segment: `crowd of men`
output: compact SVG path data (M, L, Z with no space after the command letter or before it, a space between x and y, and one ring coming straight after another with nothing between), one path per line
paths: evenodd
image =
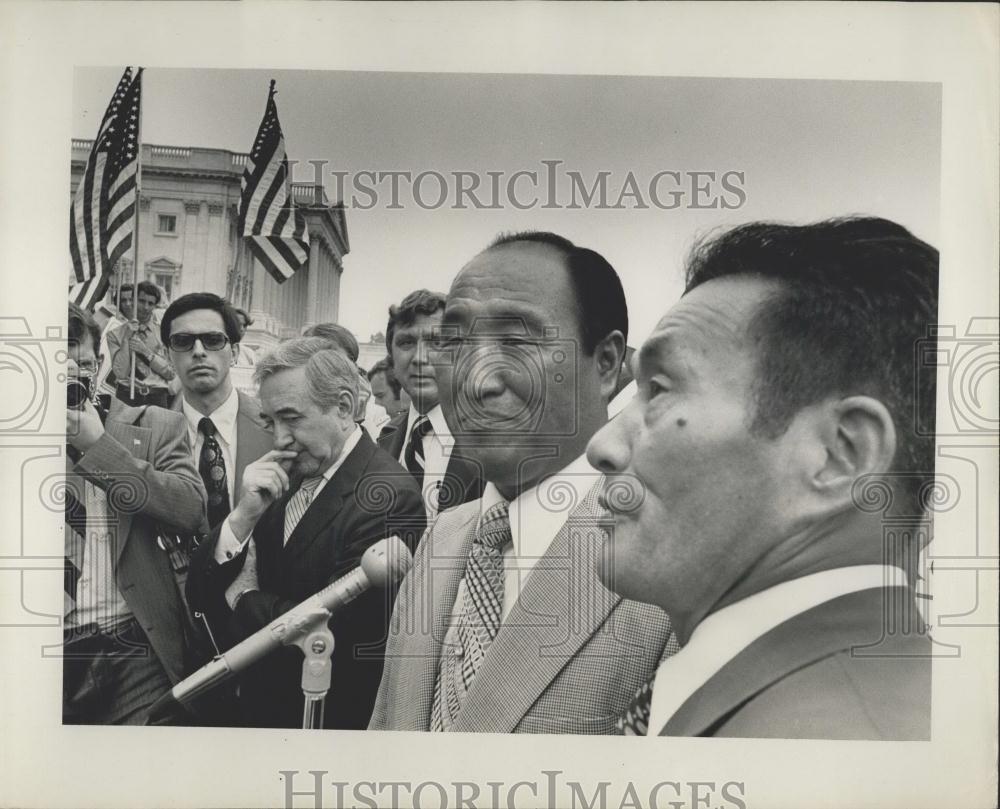
M355 336L338 324L321 324L254 357L240 356L249 316L211 292L183 294L154 318L161 292L148 282L121 289L114 307L69 311L69 377L90 393L68 409L64 722L88 724L162 723L295 728L303 723L303 651L291 645L274 651L185 707L160 699L184 677L357 567L368 547L397 535L415 556L400 584L365 592L333 614L333 685L326 701L324 727L348 729L920 740L930 735L930 641L915 602L919 533L886 542L879 513L857 506L858 487L877 479L916 514L933 471L934 439L914 425L914 413L934 408L934 378L915 367L914 348L936 324L938 255L935 249L887 219L851 218L798 226L751 222L703 242L688 260L685 291L638 350L630 350L627 302L617 272L600 254L546 231L502 235L459 269L447 294L417 289L389 308L385 359L361 371ZM241 362L252 365L257 398L236 389L231 376ZM375 428L369 418L373 402L389 417Z

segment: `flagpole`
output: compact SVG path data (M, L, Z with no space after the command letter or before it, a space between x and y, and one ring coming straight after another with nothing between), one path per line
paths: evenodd
M140 94L138 117L137 146L136 190L133 231L133 288L132 292L133 308L133 318L137 319L138 305L138 265L139 221L139 214L141 206L142 156L142 130L143 108L142 99ZM131 357L129 397L134 402L135 394L136 360L135 350L131 350ZM143 68L139 66L139 71L135 80L140 82Z

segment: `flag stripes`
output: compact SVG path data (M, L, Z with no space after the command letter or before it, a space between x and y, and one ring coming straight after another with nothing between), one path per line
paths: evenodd
M294 207L289 192L289 173L283 136L277 114L272 80L264 116L261 123L242 178L239 218L239 229L251 253L277 282L282 283L304 265L308 258L308 241L302 216Z
M141 67L134 78L130 66L124 72L102 120L81 180L76 190L70 212L70 250L76 282L70 290L70 299L84 307L90 308L104 296L109 284L109 275L118 261L132 246L137 189L139 111L141 100Z

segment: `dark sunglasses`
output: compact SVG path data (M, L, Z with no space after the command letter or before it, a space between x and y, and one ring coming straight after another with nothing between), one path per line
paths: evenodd
M207 333L179 333L170 335L168 343L171 349L180 352L187 352L192 350L196 341L200 340L204 348L209 351L218 351L223 349L230 340L223 332L209 332Z

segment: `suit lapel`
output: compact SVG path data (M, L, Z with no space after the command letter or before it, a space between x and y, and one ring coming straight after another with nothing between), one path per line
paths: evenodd
M375 451L374 442L364 433L361 438L340 467L315 498L299 521L285 546L285 551L293 558L302 554L308 548L339 513L345 498L353 496L355 486L363 473Z
M886 591L880 587L844 595L819 605L784 622L756 640L734 657L683 703L660 731L660 735L681 736L700 736L740 706L768 687L794 671L839 651L878 643L884 632L882 618Z
M603 530L596 529L598 483L570 516L532 572L479 669L456 721L455 730L507 733L513 731L535 702L567 664L602 625L621 599L598 584L596 573L605 539Z
M238 391L239 405L236 429L236 445L234 488L234 505L239 499L243 474L247 465L258 459L272 448L272 437L257 420L258 416L254 408L253 400Z
M395 417L383 427L377 440L378 445L395 459L398 459L402 451L405 440L405 427L408 416L407 412L404 412Z
M413 616L422 625L399 628L401 632L408 632L411 640L407 645L407 655L413 670L404 680L400 702L406 706L405 711L417 718L418 730L429 731L429 722L443 643L450 624L460 582L464 578L466 562L480 517L480 508L469 508L469 519L447 532L433 530L424 540L426 551L410 574L415 579L400 597L420 599L420 603L411 603L397 607L396 614ZM430 626L423 624L425 614Z
M126 503L131 500L132 488L136 489L135 494L140 502L146 494L142 489L142 482L131 481L126 478L121 483L122 489L117 493L113 484L107 492L109 510L118 514L118 534L116 546L116 567L123 551L133 523L134 510L128 508L120 510L115 508L116 501ZM136 458L151 461L149 454L152 434L149 428L137 426L109 417L105 425L106 432L131 454ZM121 417L125 419L135 411L131 408L122 412Z

